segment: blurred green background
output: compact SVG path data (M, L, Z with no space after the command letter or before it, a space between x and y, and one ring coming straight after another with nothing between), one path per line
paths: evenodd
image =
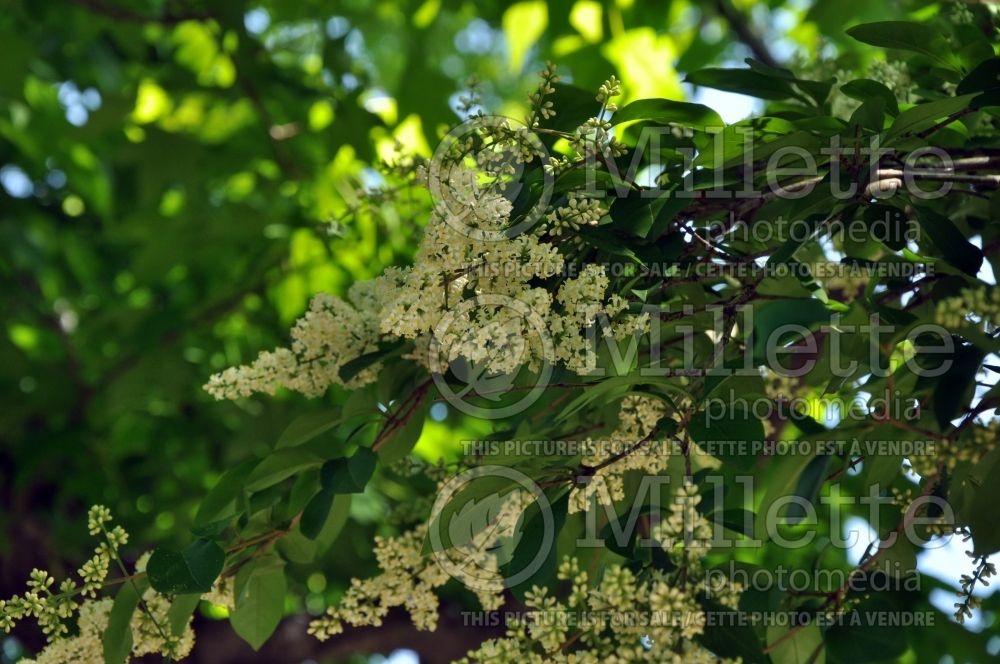
M295 416L324 404L288 394L236 403L215 403L200 388L210 374L284 342L290 325L317 291L343 292L350 283L409 259L419 227L407 212L386 206L352 212L358 187L377 188L381 179L372 166L399 143L425 154L457 116L454 109L469 77L481 79L487 108L518 117L535 72L547 58L558 63L565 80L593 91L612 72L624 80L625 100L644 97L699 98L735 120L756 108L746 97L693 90L681 83L685 72L713 64L735 64L764 47L784 65L832 57L863 57L842 30L859 22L918 15L932 4L858 1L718 2L600 0L506 2L433 0L264 2L156 0L2 0L0 7L0 279L2 408L0 412L0 596L20 592L31 566L47 566L58 574L72 571L92 546L81 518L90 503L104 502L133 535L134 555L158 543L185 540L193 510L224 469L269 445ZM288 613L323 610L353 576L371 571L370 536L389 527L386 501L372 491L353 505L353 522L321 566L301 570ZM215 651L196 646L195 661L276 661L234 642L221 622ZM426 427L420 448L429 455L455 443L453 414L438 413L439 423ZM18 634L3 644L2 662L39 645L38 634ZM328 659L342 656L296 632L305 656ZM391 632L372 648L392 648ZM416 650L441 644L411 640Z

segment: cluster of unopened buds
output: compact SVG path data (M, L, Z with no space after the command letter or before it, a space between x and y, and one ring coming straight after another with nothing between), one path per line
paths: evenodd
M963 289L958 296L945 299L938 303L935 314L935 322L945 328L954 329L958 328L969 322L969 315L974 312L987 326L997 326L996 321L1000 321L1000 289L996 288L989 289L981 288L976 290L970 289Z
M564 230L577 231L583 226L595 226L607 212L597 199L582 197L571 195L566 206L560 207L547 215L546 219L549 223L546 230L551 236L559 236Z
M555 92L554 84L561 80L556 71L556 66L549 61L544 69L538 72L541 81L536 92L529 93L528 98L533 110L527 119L526 124L533 128L539 126L541 120L545 120L555 116L554 103L550 101L546 101L545 97Z
M596 100L604 104L607 111L613 112L617 110L617 106L614 102L610 102L611 98L621 95L621 88L620 81L613 75L601 85Z

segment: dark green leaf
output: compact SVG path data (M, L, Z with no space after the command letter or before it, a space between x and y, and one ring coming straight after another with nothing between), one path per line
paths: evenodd
M292 562L300 564L311 564L332 545L348 521L352 494L336 494L326 520L315 537L309 538L303 533L301 525L279 541L278 547L285 558Z
M888 615L895 608L884 600L875 598L863 602L850 610L839 623L831 626L824 635L824 641L831 661L835 664L847 664L891 661L902 655L907 649L906 630L892 629L881 624L881 616Z
M852 98L864 102L874 98L881 99L885 104L884 108L889 114L894 116L899 113L897 98L893 92L883 84L869 79L857 79L848 82L841 86L839 91Z
M780 78L764 75L750 69L739 69L707 68L689 74L685 80L691 84L772 100L781 100L795 97L796 93L790 81Z
M635 120L649 120L662 124L677 124L703 130L724 128L725 123L715 111L705 105L694 103L663 99L642 99L630 103L616 111L612 117L612 125Z
M936 212L928 207L917 207L917 220L941 254L952 266L970 275L976 275L982 265L984 256L982 250L969 242L961 232L949 218Z
M949 429L952 421L962 414L971 401L974 391L976 375L985 357L984 351L970 344L962 344L957 337L955 352L950 358L950 367L937 381L933 396L934 413L938 424L942 431Z
M772 664L825 664L825 653L823 649L823 638L818 625L814 623L798 629L789 625L776 623L767 628L767 641L771 650L770 655ZM788 635L794 629L794 633Z
M372 366L378 362L393 357L402 353L405 348L405 344L402 340L390 343L384 344L377 350L362 355L347 362L340 367L339 374L342 381L347 382L355 377L364 370Z
M956 94L961 95L1000 88L1000 58L994 57L980 63L957 85Z
M516 536L517 542L512 556L503 569L503 574L506 579L525 577L510 588L519 598L534 586L545 586L554 578L559 562L557 553L556 540L566 520L569 495L569 491L563 491L551 501L549 494L542 500L536 500L527 508L521 518ZM549 523L542 513L546 509L551 510L552 519ZM548 546L547 552L540 551L542 546Z
M161 593L171 594L204 593L210 591L214 582L222 570L225 559L225 553L219 545L209 540L196 540L181 553L165 549L156 549L150 558L147 567L148 578L152 587Z
M703 633L697 638L707 649L718 656L735 659L740 658L749 664L761 664L769 660L763 652L760 640L747 620L750 616L742 615L712 599L699 598L698 602L706 613L710 613L712 620L707 623Z
M320 480L323 488L335 494L350 493L362 493L374 472L377 460L377 456L370 448L361 447L349 458L334 459L325 463L321 471Z
M875 46L916 52L927 56L947 67L953 65L953 58L950 57L951 49L944 35L937 29L930 25L905 21L884 21L858 25L848 29L847 33L855 39Z
M323 489L312 498L303 511L300 523L300 528L303 535L311 540L317 537L328 518L336 494L331 489Z
M764 440L764 429L761 420L742 408L714 402L709 410L700 411L692 417L688 430L691 439L725 463L744 471L751 468L756 460L753 443L758 443Z

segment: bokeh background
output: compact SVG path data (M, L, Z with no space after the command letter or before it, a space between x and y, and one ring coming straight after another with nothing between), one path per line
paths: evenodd
M407 262L421 221L388 205L354 211L357 188L377 188L382 181L373 166L398 143L426 154L451 122L468 78L480 79L486 108L519 117L536 71L549 59L557 63L565 80L593 91L611 72L623 79L625 98L689 98L714 106L727 121L743 118L758 108L750 98L690 88L683 74L711 64L736 65L749 55L795 66L838 57L866 58L843 29L860 22L921 15L932 3L855 0L742 1L536 0L513 3L478 0L365 0L266 2L175 0L1 0L0 8L0 441L0 597L18 592L33 565L71 573L92 547L82 519L88 504L105 503L132 534L135 555L160 543L183 542L199 499L227 467L269 446L293 417L344 398L339 392L314 402L291 394L236 403L215 403L200 388L210 374L284 342L288 328L316 291L343 292L353 280L372 277L389 265ZM463 653L490 630L461 629L457 605L444 607L443 635L415 635L405 618L322 645L305 636L303 619L290 617L270 649L255 656L216 615L200 615L195 662L367 661L353 652L390 652L405 647L432 662ZM288 615L315 613L336 599L351 577L371 573L371 536L393 526L384 493L403 489L383 486L354 501L351 524L320 564L295 570ZM417 449L429 459L450 451L471 426L443 408L435 411ZM0 661L11 662L40 645L39 635L27 631L3 640ZM393 661L412 661L414 654L397 652Z

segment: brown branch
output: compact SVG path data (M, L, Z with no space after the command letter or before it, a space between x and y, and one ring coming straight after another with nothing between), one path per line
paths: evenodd
M762 63L771 67L780 67L781 65L771 53L764 41L753 29L748 18L727 0L715 0L715 9L729 24L738 37L751 51L756 59Z

